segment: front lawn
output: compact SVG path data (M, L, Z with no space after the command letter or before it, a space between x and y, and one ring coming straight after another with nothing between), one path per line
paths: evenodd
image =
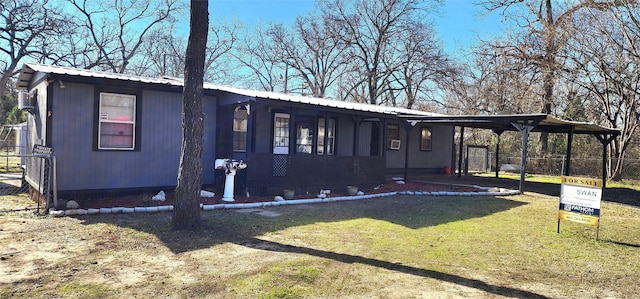
M200 232L170 231L170 213L142 214L109 214L56 218L35 216L30 212L0 212L0 298L68 297L73 298L153 297L190 298L464 298L547 298L631 298L640 293L637 277L640 267L640 209L607 202L603 203L599 242L595 240L595 227L563 221L560 234L556 233L558 197L533 193L503 197L452 197L396 196L358 201L272 207L261 210L218 210L201 212L208 228ZM5 198L0 198L0 211L4 209Z

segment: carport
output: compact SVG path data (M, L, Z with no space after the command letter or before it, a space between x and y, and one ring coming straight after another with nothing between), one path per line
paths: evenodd
M406 128L409 130L419 123L428 124L448 125L460 127L458 167L458 179L462 174L462 160L464 128L476 128L492 130L497 135L496 158L496 166L499 164L500 135L506 131L518 131L522 133L522 144L519 191L522 192L525 179L529 134L533 132L541 132L567 134L566 164L563 175L571 176L571 157L573 134L586 134L594 136L603 145L602 156L602 172L603 188L606 187L607 171L606 166L608 145L620 134L619 130L607 128L590 123L562 120L546 114L507 114L503 115L446 115L426 116L404 115L398 116L406 122ZM405 162L405 180L407 175L407 166ZM498 177L499 167L496 167L496 177Z

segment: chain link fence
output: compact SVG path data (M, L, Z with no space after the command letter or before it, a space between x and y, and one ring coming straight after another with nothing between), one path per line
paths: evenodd
M25 148L17 146L2 146L0 149L0 196L7 195L25 193L29 191L29 186L24 179L24 167L26 160L30 158L25 153Z
M527 157L526 173L558 176L562 176L567 163L566 156L562 155L545 157ZM598 177L602 177L602 158L598 157L592 157L590 158L572 158L571 163L571 175L575 176ZM636 180L640 180L640 159L625 159L623 163L622 179ZM507 156L500 154L500 165L509 164L521 165L521 156ZM491 171L495 171L495 153L489 153L489 159L491 166ZM611 159L612 166L618 159Z

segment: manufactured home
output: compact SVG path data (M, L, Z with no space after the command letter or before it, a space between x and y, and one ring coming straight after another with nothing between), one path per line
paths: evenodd
M383 183L387 174L400 171L438 173L455 165L454 127L448 124L430 124L407 121L405 117L428 117L436 114L414 110L234 88L205 83L203 103L204 121L204 169L202 176L203 188L222 188L224 173L214 170L214 159L226 158L246 161L247 167L236 176L236 194L267 195L280 194L282 189L295 189L297 193L316 193L321 189L341 190L352 184L367 189ZM183 81L172 78L151 78L48 65L24 64L18 79L18 89L22 91L20 107L28 111L27 149L39 146L52 149L55 160L55 182L59 194L94 193L117 191L170 190L175 187L181 146L181 101ZM33 160L26 165L26 181L40 191L42 163Z

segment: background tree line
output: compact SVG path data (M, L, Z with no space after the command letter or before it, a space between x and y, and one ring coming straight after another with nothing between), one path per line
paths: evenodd
M250 26L250 20L210 20L205 65L205 80L225 85L401 107L453 114L546 113L568 120L587 121L621 130L622 134L610 146L612 178L621 178L624 157L638 158L639 60L640 13L637 0L589 0L567 1L535 0L482 0L477 3L479 11L501 14L509 30L499 37L481 40L463 53L446 53L433 23L443 1L395 0L358 1L336 0L317 0L315 8L307 14L300 15L290 24L271 22ZM0 2L0 122L21 122L19 111L15 110L14 80L23 62L35 62L137 75L182 77L184 69L188 3L183 0L8 0ZM542 156L565 154L566 136L540 134L531 155ZM578 157L598 156L601 149L591 137L574 138L574 152ZM490 134L472 132L469 142L493 143L495 137ZM520 138L506 136L501 140L503 148L517 150Z

